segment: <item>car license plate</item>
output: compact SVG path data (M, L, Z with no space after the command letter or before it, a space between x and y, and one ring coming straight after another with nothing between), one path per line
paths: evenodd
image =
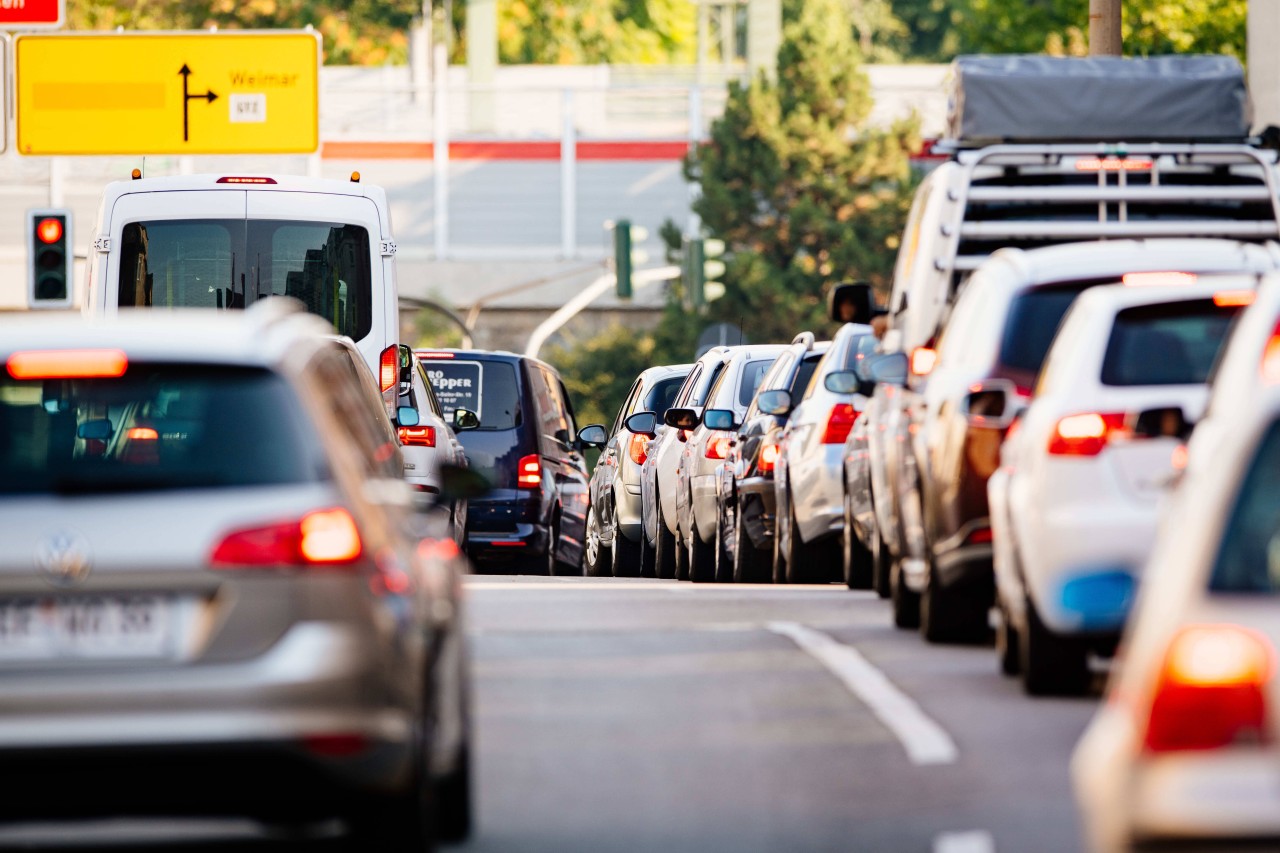
M109 595L60 596L0 599L0 660L99 659L144 659L170 656L173 649L173 604L170 597L154 595L113 594Z

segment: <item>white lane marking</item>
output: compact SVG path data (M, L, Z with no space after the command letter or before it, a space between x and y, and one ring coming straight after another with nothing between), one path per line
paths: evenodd
M911 699L854 648L839 642L829 635L793 622L770 622L767 626L770 631L787 637L819 661L856 696L869 706L878 719L899 739L913 763L919 765L948 764L957 761L958 751L953 739Z
M947 832L939 834L934 840L933 853L995 853L996 848L993 836L989 832L982 830Z

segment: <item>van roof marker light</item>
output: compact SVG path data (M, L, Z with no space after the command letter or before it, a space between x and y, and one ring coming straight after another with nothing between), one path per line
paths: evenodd
M1133 272L1123 275L1122 282L1125 286L1186 286L1195 284L1198 277L1194 273L1166 271L1158 272Z
M1250 290L1230 290L1216 292L1213 297L1214 305L1218 307L1246 307L1252 304L1256 295L1254 291Z
M23 351L13 353L7 360L8 373L13 379L26 380L100 378L116 378L122 376L128 368L128 359L123 351L111 349L91 350L71 350Z

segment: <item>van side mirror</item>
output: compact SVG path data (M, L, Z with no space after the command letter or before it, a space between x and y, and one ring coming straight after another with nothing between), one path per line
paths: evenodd
M793 407L790 392L784 389L775 389L760 392L757 398L757 408L763 413L780 417L788 415Z
M665 424L676 429L687 430L693 430L700 424L700 415L692 408L673 408L667 410L664 416Z
M875 303L870 284L865 282L850 282L835 285L829 293L828 302L828 315L834 322L869 324L872 318Z
M1134 436L1145 438L1170 437L1186 441L1194 428L1194 424L1188 421L1182 408L1174 406L1148 409L1141 412L1135 417L1131 432Z
M454 431L464 431L477 429L480 425L480 421L478 415L472 411L464 408L460 408L454 411L453 425Z
M399 406L396 411L396 422L398 426L407 427L418 426L420 423L420 417L418 412L415 408L408 406Z
M583 427L578 433L576 443L580 446L585 446L601 448L608 442L608 435L604 426L599 424L592 424Z
M650 411L641 411L633 414L624 421L624 428L633 434L655 436L657 425L657 413Z
M709 430L718 430L729 431L737 429L738 425L735 421L733 410L713 409L703 411L702 422Z

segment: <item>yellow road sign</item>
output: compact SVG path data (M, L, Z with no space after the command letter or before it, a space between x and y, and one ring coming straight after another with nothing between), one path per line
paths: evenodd
M17 148L20 154L46 155L310 153L319 146L318 84L321 50L319 33L290 31L205 31L185 33L22 34L14 40Z

